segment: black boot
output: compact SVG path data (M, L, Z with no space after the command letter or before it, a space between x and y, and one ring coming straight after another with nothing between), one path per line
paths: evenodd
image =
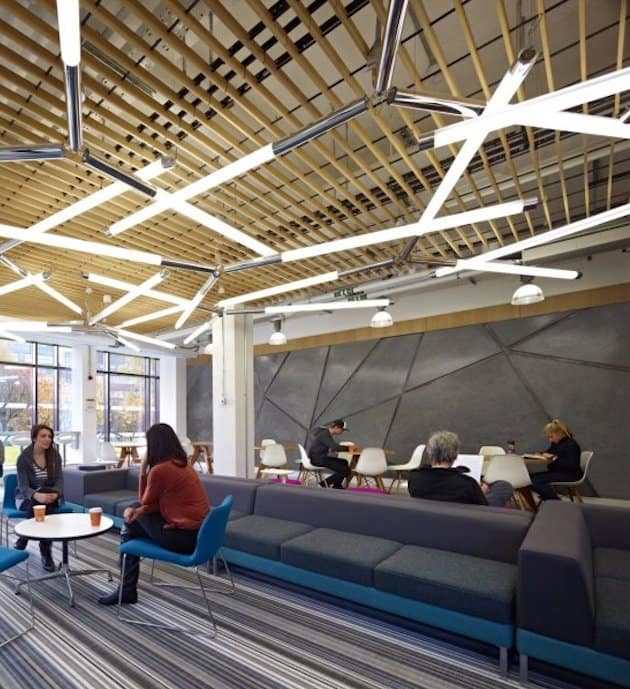
M137 584L139 576L140 560L137 556L127 555L124 576L122 580L122 595L121 604L133 604L137 602ZM119 597L119 589L118 588L111 593L98 599L98 602L103 605L117 605ZM121 558L121 571L122 569L122 556Z
M42 566L45 571L49 572L53 572L56 570L56 566L52 557L52 550L50 541L40 541L40 550Z
M21 537L19 537L15 542L14 547L15 549L20 550L25 550L28 544L28 539Z

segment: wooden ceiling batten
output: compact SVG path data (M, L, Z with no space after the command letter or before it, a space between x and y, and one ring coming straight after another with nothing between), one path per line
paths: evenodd
M145 0L138 4L116 0L81 0L84 140L88 148L122 170L133 171L170 152L177 157L177 166L151 183L171 193L271 141L278 141L359 97L372 95L365 64L377 17L384 26L387 0L241 0L238 12L220 0ZM414 150L413 141L454 118L373 104L364 115L239 178L190 200L193 204L279 251L377 230L417 219L459 150L460 144L422 152ZM451 0L434 3L412 0L393 82L402 89L451 95L483 104L489 97L498 77L513 60L525 33L535 33L541 47L541 61L524 85L528 94L550 90L630 64L627 40L627 0L620 0L613 12L606 2L595 12L585 0L538 1L525 6L520 18L501 0ZM490 134L468 167L440 214L500 203L504 199L537 195L541 204L535 212L430 234L420 239L412 259L422 261L472 255L624 201L630 172L628 142L604 142L598 137L531 129L510 128ZM62 141L66 135L65 91L53 0L17 0L0 5L0 145ZM225 264L251 259L252 252L173 211L164 212L112 239L105 238L106 227L147 204L139 195L129 191L51 231L212 264L218 258ZM1 163L0 221L26 227L111 182L76 161ZM203 302L206 308L218 300L218 289L231 296L338 268L357 268L400 253L400 241L224 276ZM34 273L53 262L55 288L80 303L85 289L78 267L89 264L123 279L133 269L135 283L151 274L151 268L22 243L7 255ZM174 270L164 289L190 299L205 280L201 275ZM589 104L586 112L619 118L624 97L618 96ZM339 284L356 284L390 274L392 269L357 274ZM162 305L139 299L127 307L129 318ZM33 289L18 300L27 316L39 300ZM142 332L171 326L176 317L137 327ZM65 314L65 308L45 297L46 308ZM321 288L286 296L287 300L319 293Z

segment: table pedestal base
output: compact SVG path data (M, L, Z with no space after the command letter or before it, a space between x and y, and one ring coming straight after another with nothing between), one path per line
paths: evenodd
M68 541L62 541L62 563L57 571L43 576L30 578L30 583L34 584L41 581L45 581L58 578L65 578L68 591L69 601L70 607L74 607L74 594L71 582L72 577L104 573L108 576L108 581L112 581L113 578L110 570L104 569L71 569L69 565L68 545ZM21 594L21 587L28 582L22 581L16 586L16 594Z

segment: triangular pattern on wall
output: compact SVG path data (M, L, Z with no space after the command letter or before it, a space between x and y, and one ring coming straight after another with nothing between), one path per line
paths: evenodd
M375 348L371 351L357 371L349 379L328 407L320 414L318 421L325 421L343 417L396 396L401 393L409 371L409 367L414 357L420 335L415 334L380 340Z
M489 323L486 327L490 329L504 346L511 346L528 338L537 333L542 331L554 323L567 317L570 314L564 313L528 317L497 322Z
M310 426L314 407L321 381L327 352L325 348L312 348L289 353L282 366L281 375L277 375L267 390L267 398L273 402L305 427Z
M319 416L330 403L332 399L341 389L349 378L360 365L372 349L378 344L374 341L364 341L348 343L334 346L328 348L328 357L324 374L322 379L315 411L315 417Z

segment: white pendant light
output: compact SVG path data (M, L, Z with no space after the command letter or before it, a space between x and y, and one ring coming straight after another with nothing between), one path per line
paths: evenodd
M378 310L373 316L370 323L370 327L375 328L384 328L389 327L393 325L393 319L390 313L383 308Z
M273 320L274 331L270 337L269 341L269 345L278 346L282 346L287 344L287 339L285 335L282 331L282 323L281 319Z
M515 306L521 306L533 304L544 300L544 294L541 288L537 285L533 283L527 283L518 287L514 293L511 300L511 304Z

